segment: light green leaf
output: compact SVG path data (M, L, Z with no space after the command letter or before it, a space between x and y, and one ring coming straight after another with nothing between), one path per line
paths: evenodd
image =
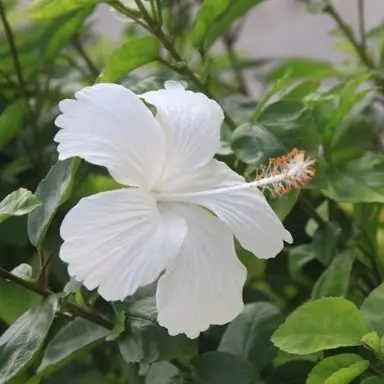
M6 107L3 111L0 116L0 150L9 142L13 139L18 136L22 128L26 112L26 108L25 101L16 101Z
M193 361L193 369L192 376L194 383L199 384L251 384L253 377L253 368L251 363L237 356L222 352L209 352L201 355Z
M6 324L11 324L30 308L31 308L37 305L41 302L41 296L9 281L0 278L0 317Z
M8 382L31 362L35 355L42 345L50 328L58 306L58 301L56 296L51 296L44 301L40 306L29 310L25 313L13 324L7 330L0 338L0 384L4 384Z
M183 335L170 336L165 328L159 326L156 321L157 317L155 297L145 297L132 303L126 304L125 314L127 335L118 341L120 352L125 361L129 363L141 362L143 364L149 364L158 361L170 360L173 358L190 357L196 355L196 340L192 340Z
M329 267L325 270L316 283L312 291L311 298L313 300L323 297L341 296L346 297L349 287L352 268L356 256L354 250L346 250L334 258Z
M353 354L340 354L342 355L337 355L326 358L315 366L311 372L305 384L348 384L363 373L369 366L369 361L363 360L360 356Z
M242 312L227 328L221 340L218 350L223 352L227 352L241 357L251 362L258 372L267 365L274 357L276 353L276 349L271 342L270 338L282 321L281 313L275 305L267 302L255 302L257 303L247 304Z
M106 65L99 78L99 82L116 82L122 79L131 71L138 68L143 65L157 60L159 57L160 42L155 36L144 36L135 38L129 37L111 54L106 64Z
M45 179L41 181L36 191L36 197L44 204L28 216L28 235L31 243L37 247L40 247L50 224L57 210L61 204L65 202L69 195L72 185L73 179L79 165L80 160L76 158L58 162L53 166L52 166Z
M80 8L89 7L103 2L103 0L34 0L32 4L31 10L31 14L33 18L38 19L48 19L56 17L75 10Z
M384 304L384 283L378 287L370 293L370 294L363 303L360 309L365 318L373 329L380 335L384 335L384 310L383 312Z
M306 303L297 309L289 316L284 324L276 331L272 337L272 342L283 351L294 354L308 354L324 350L333 349L345 346L354 346L361 345L361 339L365 334L369 332L369 327L363 316L353 303L343 298L324 298L318 300Z
M198 13L194 29L192 33L192 38L195 46L199 49L207 50L218 38L227 32L234 21L241 17L251 8L262 2L262 0L205 0L202 5Z
M52 372L52 370L57 369L77 356L77 354L85 351L94 346L96 342L102 340L108 334L109 330L81 318L77 318L64 326L53 338L49 343L45 351L40 365L37 372L41 373Z
M284 99L293 100L301 100L318 90L320 86L320 81L308 80L299 83L290 88L284 95L282 98Z
M24 188L20 188L7 196L0 202L0 223L11 217L25 215L31 212L41 205L40 201L31 192Z
M333 65L326 61L310 59L288 58L283 60L269 72L265 78L265 80L269 82L273 82L280 78L289 70L291 79L307 78L314 79L320 79L329 76L333 71Z
M270 205L279 218L283 221L288 215L291 211L295 205L299 197L300 191L298 190L294 190L289 192L289 194L281 196L278 196L278 198L271 199L269 202Z
M70 40L75 34L80 32L81 28L92 9L88 7L87 8L72 12L61 16L51 21L44 30L41 36L40 51L42 60L50 62L48 61L54 60L61 50Z
M265 95L258 103L250 119L250 121L254 123L257 122L265 107L272 97L282 90L287 87L290 81L290 71L287 71L284 75L275 82Z
M121 310L116 313L114 328L109 332L109 333L106 338L106 341L112 341L117 339L125 330L125 310Z

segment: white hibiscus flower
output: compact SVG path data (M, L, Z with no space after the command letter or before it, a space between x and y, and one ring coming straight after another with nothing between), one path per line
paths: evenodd
M101 296L109 301L122 300L141 287L158 280L156 300L159 324L167 328L171 335L184 333L193 339L212 324L224 324L235 318L243 310L242 291L246 276L246 269L236 256L233 236L248 250L261 258L272 258L283 249L283 240L291 243L292 239L261 193L252 183L247 183L224 163L212 158L220 147L220 130L223 120L223 112L219 105L202 94L186 90L177 82L167 81L164 89L146 93L140 97L156 107L157 112L155 117L137 95L122 86L114 84L99 84L85 88L75 94L76 100L65 100L58 104L62 113L55 122L61 128L54 140L58 142L59 160L79 156L90 163L106 167L114 179L127 187L119 190L101 193L82 199L67 215L62 223L61 234L64 241L60 253L61 259L68 263L69 274L79 280L90 290L97 288ZM291 163L284 177L297 171L297 166Z

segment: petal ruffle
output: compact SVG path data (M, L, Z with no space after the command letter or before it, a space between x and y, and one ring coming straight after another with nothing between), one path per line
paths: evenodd
M70 275L83 282L86 287L91 290L97 287L101 296L110 301L121 300L135 292L138 287L147 285L155 281L164 269L170 265L178 254L187 231L186 225L184 220L171 212L158 207L154 198L143 190L133 188L101 193L83 199L66 215L61 227L61 236L64 241L60 251L60 258L69 264L68 270Z
M284 248L283 240L292 243L292 237L282 224L280 220L270 206L261 192L255 188L248 188L242 190L229 192L225 191L205 196L188 197L186 201L195 203L209 209L221 220L231 228L232 232L243 247L247 249L260 258L269 258L274 257ZM228 187L245 183L244 179L229 168L226 164L213 159L207 165L168 184L166 192L175 193L189 193Z
M59 106L62 113L56 120L56 125L61 128L55 138L58 143L59 159L63 159L78 156L91 163L107 167L112 176L121 184L149 188L160 178L163 169L166 150L165 136L157 121L138 96L122 86L114 84L98 84L93 86L84 88L75 94L76 100L67 99L60 102Z
M188 227L188 233L184 241L181 253L161 277L158 282L157 295L158 323L167 328L171 335L184 333L191 338L195 338L212 324L224 324L234 319L243 309L242 291L246 276L246 269L237 258L234 247L233 237L229 229L214 216L200 207L177 204L172 204L174 211L185 219Z
M174 81L169 81L164 84L166 89L145 93L142 97L148 102L156 107L157 111L156 117L165 132L168 150L165 168L163 178L164 182L168 181L205 164L211 159L220 148L220 130L224 117L223 111L217 102L208 98L203 94L185 90L181 84Z

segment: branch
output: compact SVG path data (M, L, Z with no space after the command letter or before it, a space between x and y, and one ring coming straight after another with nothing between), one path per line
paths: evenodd
M0 267L0 278L3 278L23 287L28 290L45 297L56 294L56 293L52 291L47 288L40 287L33 282L27 281L11 273ZM95 312L89 312L78 306L74 304L69 303L67 306L68 311L74 315L85 319L101 326L109 329L113 329L114 324L97 313Z
M117 4L113 1L108 2L108 4L125 15L133 20L159 39L162 43L164 47L179 64L184 63L182 58L175 48L173 44L167 37L159 24L154 20L151 17L140 0L135 0L136 3L141 12L146 23L141 20L127 8L121 4ZM178 72L189 78L194 85L201 91L207 95L208 97L217 101L208 88L191 70L187 65L179 66ZM224 111L225 121L229 127L233 130L238 126L233 119Z
M77 51L87 65L89 70L94 77L96 78L99 76L100 72L95 65L84 49L78 36L75 36L72 41L73 46Z
M336 10L329 0L327 0L327 5L324 11L329 14L335 21L348 40L352 45L361 61L366 67L374 72L373 76L375 81L377 85L384 89L384 80L381 76L376 73L377 69L374 62L367 52L364 44L360 43L356 38L353 32L347 23L343 20L341 16Z
M364 50L366 49L366 42L365 29L366 31L365 24L365 7L364 0L358 0L358 13L359 29L360 39L361 45Z

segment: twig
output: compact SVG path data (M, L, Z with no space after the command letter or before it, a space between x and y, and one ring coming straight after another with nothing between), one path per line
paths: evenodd
M75 48L82 58L87 65L89 70L94 77L96 78L98 77L100 72L95 65L84 49L81 43L80 39L76 34L72 40L72 44L74 48Z
M360 39L361 45L364 50L366 49L366 42L365 29L366 31L365 24L365 7L364 0L357 0L358 2L358 15L359 29Z
M160 25L156 23L156 21L151 18L148 12L140 0L134 0L142 13L145 22L142 21L127 8L121 4L117 4L113 1L108 2L110 5L120 12L124 14L158 38L162 43L164 47L179 64L177 71L190 79L193 84L210 98L215 99L209 89L191 70L187 65L180 65L183 63L183 59L174 47L172 43L164 33ZM238 126L233 119L224 111L225 121L229 127L233 130ZM172 68L176 68L173 65Z
M33 282L27 281L14 275L11 273L0 267L0 278L2 278L10 281L25 288L42 296L47 297L56 293L46 288L39 287L39 286ZM97 313L95 312L89 312L74 304L69 303L67 306L68 311L77 316L81 317L94 323L109 329L113 329L114 324Z
M323 225L325 224L325 220L320 216L305 195L301 192L299 197L299 201L301 209L311 218L315 220L318 225Z
M248 93L247 87L240 67L238 65L238 61L236 53L234 49L234 43L235 41L231 33L228 34L223 37L224 43L227 53L232 65L233 70L237 80L241 93L247 95Z
M384 80L381 76L377 74L377 69L374 62L367 52L364 46L359 43L350 27L346 23L339 14L329 0L327 0L327 5L324 11L327 13L334 19L345 36L352 45L361 61L366 67L374 72L373 77L378 86L384 89Z
M66 308L69 313L63 312L58 313L72 320L72 315L83 318L93 323L108 329L111 330L114 328L114 324L110 321L102 316L98 313L85 310L77 305L70 303L66 304ZM33 282L27 281L11 273L0 267L0 278L3 278L23 287L28 290L36 293L44 297L47 297L56 293L46 288L39 287L39 286ZM182 362L177 359L172 359L171 363L182 372L189 373L191 372L190 368Z

